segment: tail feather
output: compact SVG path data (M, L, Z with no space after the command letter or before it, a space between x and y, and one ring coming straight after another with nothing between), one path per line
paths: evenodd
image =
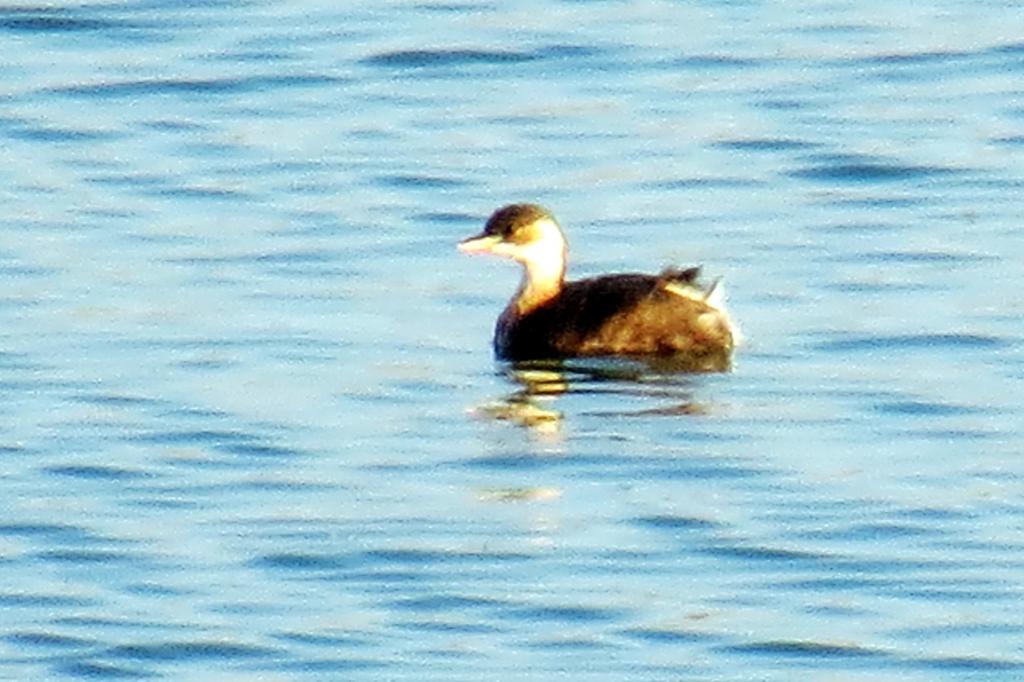
M660 278L662 291L706 305L710 309L700 314L696 321L712 330L724 330L728 336L730 349L745 342L740 330L727 312L725 287L721 278L717 278L705 288L700 288L696 281L700 271L699 267L684 269L668 268L661 273Z
M659 275L659 279L666 283L674 282L686 284L694 284L699 276L701 268L698 266L682 269L670 266L663 269Z
M723 309L725 301L724 287L721 278L717 278L703 290L697 285L697 279L700 273L700 266L683 269L671 267L665 269L660 273L659 278L663 290L678 296L697 301L704 302L712 308Z
M725 303L725 289L721 278L717 278L708 286L704 293L704 301L710 306L719 309L724 309Z

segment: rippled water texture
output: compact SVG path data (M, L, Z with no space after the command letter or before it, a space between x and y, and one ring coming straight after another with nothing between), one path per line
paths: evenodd
M1024 43L1013 3L491 2L140 2L4 5L0 23L0 678L352 679L1018 680L1024 677L1024 517L1021 191L1024 186ZM454 252L496 206L523 199L548 205L567 228L576 275L702 263L709 278L723 276L746 341L730 374L686 375L625 361L514 368L495 364L488 344L494 319L518 280L514 268Z

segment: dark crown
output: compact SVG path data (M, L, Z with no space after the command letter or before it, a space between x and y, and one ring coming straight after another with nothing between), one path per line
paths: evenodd
M525 237L522 230L541 219L554 220L551 214L545 209L538 205L525 203L508 205L494 212L488 220L485 227L484 234L500 236L504 241L516 242Z

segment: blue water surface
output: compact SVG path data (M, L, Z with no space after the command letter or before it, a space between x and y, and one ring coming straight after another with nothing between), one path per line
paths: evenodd
M0 10L0 678L78 678L472 680L1016 680L1024 677L1024 333L1022 190L1024 186L1024 43L1013 3L531 2L136 2L10 4ZM686 375L628 363L580 363L523 370L495 364L488 344L494 320L518 281L513 266L457 255L453 244L478 230L492 209L515 200L546 204L566 227L575 276L696 264L725 281L744 340L730 374Z

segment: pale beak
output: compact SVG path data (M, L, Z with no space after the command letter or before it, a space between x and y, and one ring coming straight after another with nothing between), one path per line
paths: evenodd
M460 242L457 248L464 253L490 253L501 240L500 236L483 234L478 236L469 238Z

